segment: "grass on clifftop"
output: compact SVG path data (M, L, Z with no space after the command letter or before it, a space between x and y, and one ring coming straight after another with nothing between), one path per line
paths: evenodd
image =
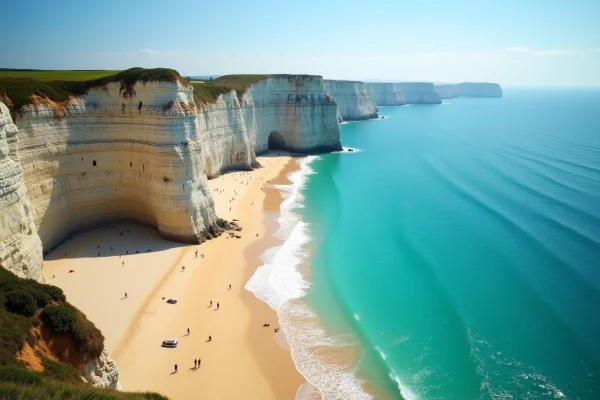
M166 398L153 393L140 394L134 393L119 393L113 390L95 388L81 380L78 370L85 361L100 356L104 346L104 337L91 321L87 320L84 314L68 303L61 289L51 285L43 284L30 279L23 279L0 267L0 399L69 399L128 400L147 399L162 400ZM29 367L39 372L32 371L26 366L25 360ZM64 354L54 354L66 350Z
M219 95L235 90L237 92L238 98L241 98L246 91L251 85L256 83L271 76L272 75L225 75L211 81L197 82L193 82L191 83L194 89L194 99L197 105L209 103L214 103L217 99Z
M186 86L190 84L181 77L176 70L161 68L152 69L132 68L121 72L109 71L37 71L15 70L0 70L0 98L9 108L15 120L23 106L34 103L40 99L47 99L56 103L66 102L70 96L84 95L89 89L97 87L105 87L109 82L120 82L120 94L125 98L135 97L135 85L139 82L145 84L152 81L164 81L173 82L178 81ZM89 77L98 77L93 80Z
M213 80L201 82L189 82L173 69L159 68L154 69L133 68L123 71L51 71L29 70L0 70L0 99L9 107L13 119L17 119L23 106L41 101L49 101L53 102L52 106L57 109L72 96L83 96L90 88L103 87L112 82L120 82L120 94L125 98L135 97L135 86L139 81L143 84L154 81L180 82L184 86L192 85L194 89L194 101L198 106L215 102L219 95L235 90L240 99L251 85L271 76L272 75L226 75Z
M26 78L35 79L41 81L84 81L93 80L109 76L115 75L121 71L117 70L27 70L5 69L0 69L0 80L7 78Z

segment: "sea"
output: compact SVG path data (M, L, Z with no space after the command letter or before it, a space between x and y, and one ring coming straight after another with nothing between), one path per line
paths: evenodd
M290 178L293 184L279 186L285 195L276 235L285 242L262 255L263 263L246 287L277 310L295 364L308 381L298 390L298 400L313 399L600 399L600 89L505 88L503 98L462 98L443 100L443 104L379 108L381 119L342 124L343 152L304 158Z

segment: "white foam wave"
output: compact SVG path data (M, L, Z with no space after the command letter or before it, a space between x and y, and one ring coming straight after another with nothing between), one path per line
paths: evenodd
M347 147L343 147L343 149L344 150L332 152L335 153L339 154L342 153L349 153L347 154L357 153L365 151L364 149L355 148ZM353 151L350 151L351 150Z
M379 353L383 360L386 360L387 359L387 355L377 346L375 348Z
M397 375L392 371L391 373L390 371L389 377L396 382L401 395L404 400L416 400L417 396L413 393L402 383Z
M301 193L308 176L314 172L309 165L319 157L311 156L302 160L299 170L288 176L292 184L276 186L282 191L284 199L281 205L281 211L278 221L280 226L275 236L284 241L282 245L267 250L261 257L264 265L258 268L245 287L277 311L282 329L286 336L295 365L310 385L300 386L296 399L314 399L316 391L325 399L348 399L365 400L373 398L363 390L361 383L354 374L351 365L340 365L336 363L324 363L320 349L324 348L348 346L354 344L350 336L331 336L321 327L317 315L305 304L297 299L304 296L309 286L298 270L298 266L304 261L307 254L304 249L310 240L307 233L308 227L293 211L303 206L301 202L303 198Z

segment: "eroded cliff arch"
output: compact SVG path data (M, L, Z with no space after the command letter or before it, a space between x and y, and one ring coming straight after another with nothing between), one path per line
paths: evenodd
M268 149L271 150L286 150L287 148L285 139L282 134L276 131L272 131L274 132L271 132L268 138Z

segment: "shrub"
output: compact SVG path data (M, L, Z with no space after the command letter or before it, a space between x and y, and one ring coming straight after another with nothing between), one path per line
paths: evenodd
M20 383L30 385L40 384L42 380L39 374L28 370L24 368L12 367L0 367L0 382Z
M77 383L81 382L81 377L78 372L72 365L43 358L42 362L44 369L42 375L47 378L64 382L68 382Z
M49 304L52 299L51 298L47 293L39 288L34 287L30 287L26 289L28 293L30 293L36 302L38 308L42 308Z
M38 308L37 302L32 295L28 291L22 290L16 290L6 294L6 298L5 303L8 308L12 311L25 315L29 316L33 315Z
M79 311L76 311L77 319L74 331L74 338L79 351L92 357L99 357L104 349L104 337L100 331L92 322L88 320L84 314Z
M61 289L55 286L46 284L41 284L40 286L43 291L50 296L52 300L57 301L65 301L66 297Z
M75 329L77 321L77 317L74 308L68 305L50 305L45 308L42 316L53 331L57 333L68 332L73 332Z

